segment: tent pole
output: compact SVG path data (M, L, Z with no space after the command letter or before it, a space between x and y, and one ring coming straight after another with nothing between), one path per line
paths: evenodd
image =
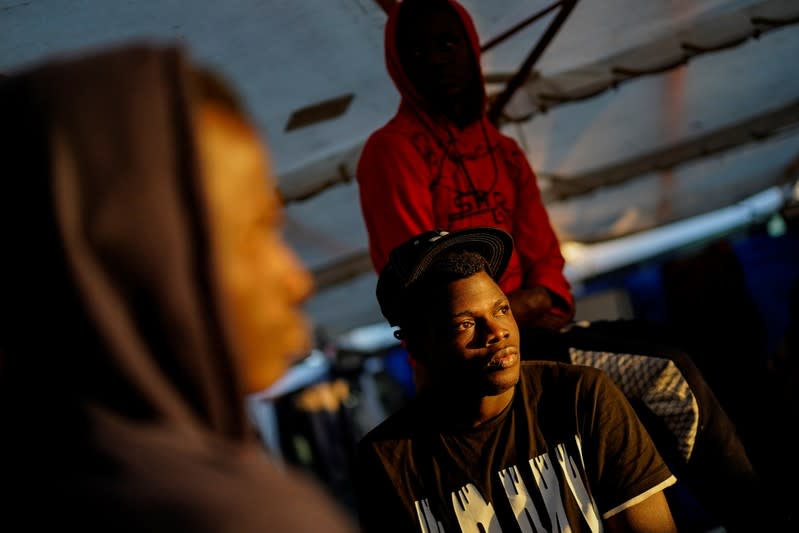
M500 117L505 107L513 95L523 84L528 78L533 66L543 53L546 48L571 12L576 4L578 0L562 0L559 4L561 8L543 35L539 40L522 65L514 75L503 90L492 103L487 115L493 124L497 125Z

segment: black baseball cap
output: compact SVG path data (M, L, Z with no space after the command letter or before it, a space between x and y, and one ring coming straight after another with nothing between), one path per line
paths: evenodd
M408 290L428 269L441 256L452 251L472 251L484 257L488 264L489 274L498 281L508 265L513 249L513 240L510 234L500 229L492 227L473 227L451 232L440 229L424 232L411 238L392 250L387 264L379 275L376 291L377 298L382 313L391 325L398 326L402 305L402 301Z

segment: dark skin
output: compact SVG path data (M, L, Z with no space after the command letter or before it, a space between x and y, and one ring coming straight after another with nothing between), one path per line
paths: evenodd
M451 282L434 293L424 309L418 330L407 332L408 347L425 371L429 391L435 396L435 401L448 420L459 425L476 426L498 415L511 401L520 370L519 331L506 296L487 272L479 272L466 278Z
M429 105L432 111L436 110L444 115L461 130L483 117L482 76L467 33L459 16L446 4L431 2L426 10L403 19L398 30L398 42L401 61L406 74L420 95ZM554 305L568 310L568 304L558 301L556 296L543 286L532 286L518 289L509 295L510 303L518 324L524 327L556 330L567 324L571 318L554 315L548 312Z
M534 286L527 288L521 288L510 294L511 306L518 323L526 327L556 330L564 326L569 322L571 318L554 315L548 312L555 303L556 296L543 286ZM567 309L567 305L563 303L560 307Z
M431 108L442 113L461 129L480 119L483 113L483 99L479 66L473 53L469 38L459 17L448 6L436 4L424 13L403 19L398 35L400 57L407 76L422 98L429 103Z

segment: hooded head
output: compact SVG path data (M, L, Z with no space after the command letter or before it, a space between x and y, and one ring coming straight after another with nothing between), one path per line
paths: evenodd
M485 109L485 91L479 60L480 55L479 40L472 20L463 7L453 0L404 0L395 5L389 14L385 32L385 52L388 71L403 98L429 115L444 115L461 128L482 117Z
M171 425L241 440L250 433L243 402L245 394L270 385L310 343L299 307L310 290L310 277L279 236L280 208L263 145L218 78L198 74L179 48L132 46L74 58L62 58L11 76L0 85L0 147L4 168L0 191L0 302L0 337L5 393L18 396L19 406L35 410L50 397L58 407L82 414L104 411L122 419Z

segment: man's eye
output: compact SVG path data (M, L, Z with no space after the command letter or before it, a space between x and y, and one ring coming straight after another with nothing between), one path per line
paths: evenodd
M455 324L455 330L458 331L462 331L470 329L475 324L471 321L463 321Z
M506 315L510 311L510 307L509 304L505 304L500 307L499 307L497 311L497 315Z
M439 39L437 43L441 49L451 50L460 44L460 39L456 37L452 36L446 36Z

